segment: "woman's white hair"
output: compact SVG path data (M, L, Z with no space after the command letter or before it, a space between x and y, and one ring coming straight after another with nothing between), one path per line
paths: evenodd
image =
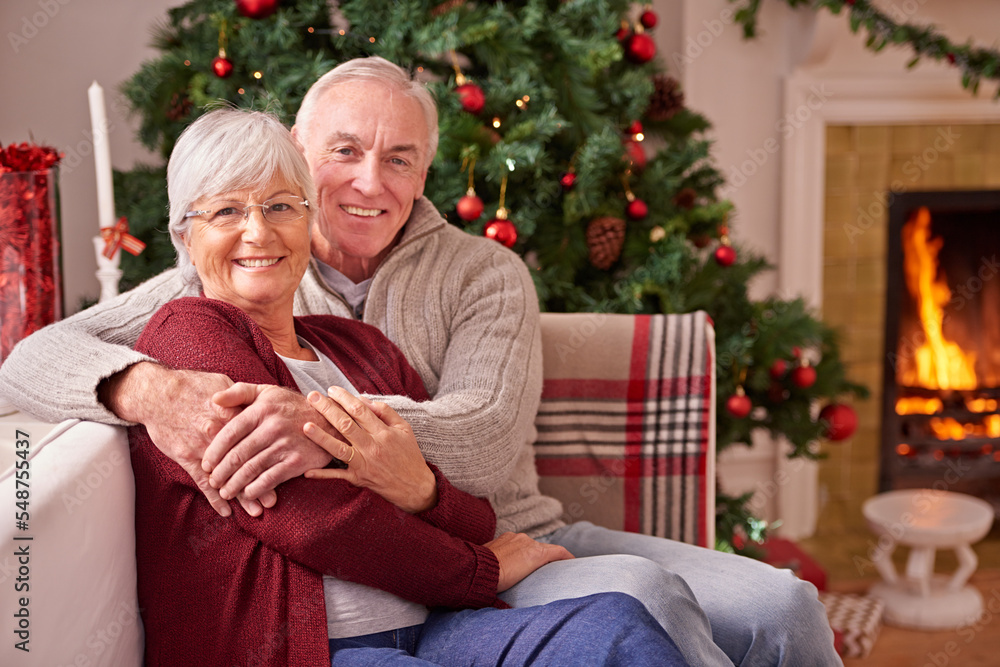
M296 117L296 131L301 142L306 145L309 140L308 135L316 108L327 91L336 85L357 81L375 81L415 99L422 109L428 129L428 153L425 157L425 168L429 167L436 153L439 139L437 107L432 94L421 82L415 80L401 67L381 57L372 56L349 60L332 69L317 80L310 88L303 99Z
M177 265L187 281L198 279L183 240L190 227L191 219L185 217L196 200L238 190L263 188L276 178L281 178L298 187L310 205L308 216L311 220L317 197L306 160L298 144L287 128L275 117L265 112L221 108L204 114L186 128L177 141L170 157L167 169L167 181L169 201L169 232L177 253Z

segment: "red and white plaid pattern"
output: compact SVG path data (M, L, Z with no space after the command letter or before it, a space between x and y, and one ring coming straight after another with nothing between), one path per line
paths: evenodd
M542 491L563 501L566 521L586 520L611 528L661 536L703 546L714 547L715 430L714 330L705 312L678 315L542 314L544 381L542 400L537 419L536 459Z

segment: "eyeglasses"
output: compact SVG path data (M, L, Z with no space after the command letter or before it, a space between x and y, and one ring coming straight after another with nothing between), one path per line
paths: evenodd
M309 201L291 196L280 196L268 200L261 204L247 204L243 202L231 201L217 202L210 209L190 211L185 214L184 218L201 217L209 224L216 226L237 225L247 220L251 209L257 207L261 208L264 219L271 223L278 224L291 222L302 218L306 213L309 207Z

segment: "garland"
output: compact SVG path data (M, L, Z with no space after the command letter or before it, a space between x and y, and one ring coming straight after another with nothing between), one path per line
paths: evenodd
M909 44L915 55L906 66L912 69L923 57L939 61L944 60L961 70L963 87L977 94L981 81L1000 81L1000 52L994 49L975 47L970 43L962 45L953 43L949 39L930 27L897 22L886 13L878 9L868 0L783 0L791 7L806 5L818 10L823 7L835 15L847 6L851 31L857 33L862 26L867 34L866 47L873 52L881 51L888 44L899 45ZM735 20L743 26L744 38L755 38L760 0L746 0L746 4L736 11ZM1000 99L1000 87L993 96Z

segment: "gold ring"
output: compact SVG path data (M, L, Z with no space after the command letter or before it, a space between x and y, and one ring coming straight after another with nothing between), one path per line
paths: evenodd
M344 460L345 465L350 463L353 459L356 452L355 448L351 446L351 454L349 458L345 461Z

